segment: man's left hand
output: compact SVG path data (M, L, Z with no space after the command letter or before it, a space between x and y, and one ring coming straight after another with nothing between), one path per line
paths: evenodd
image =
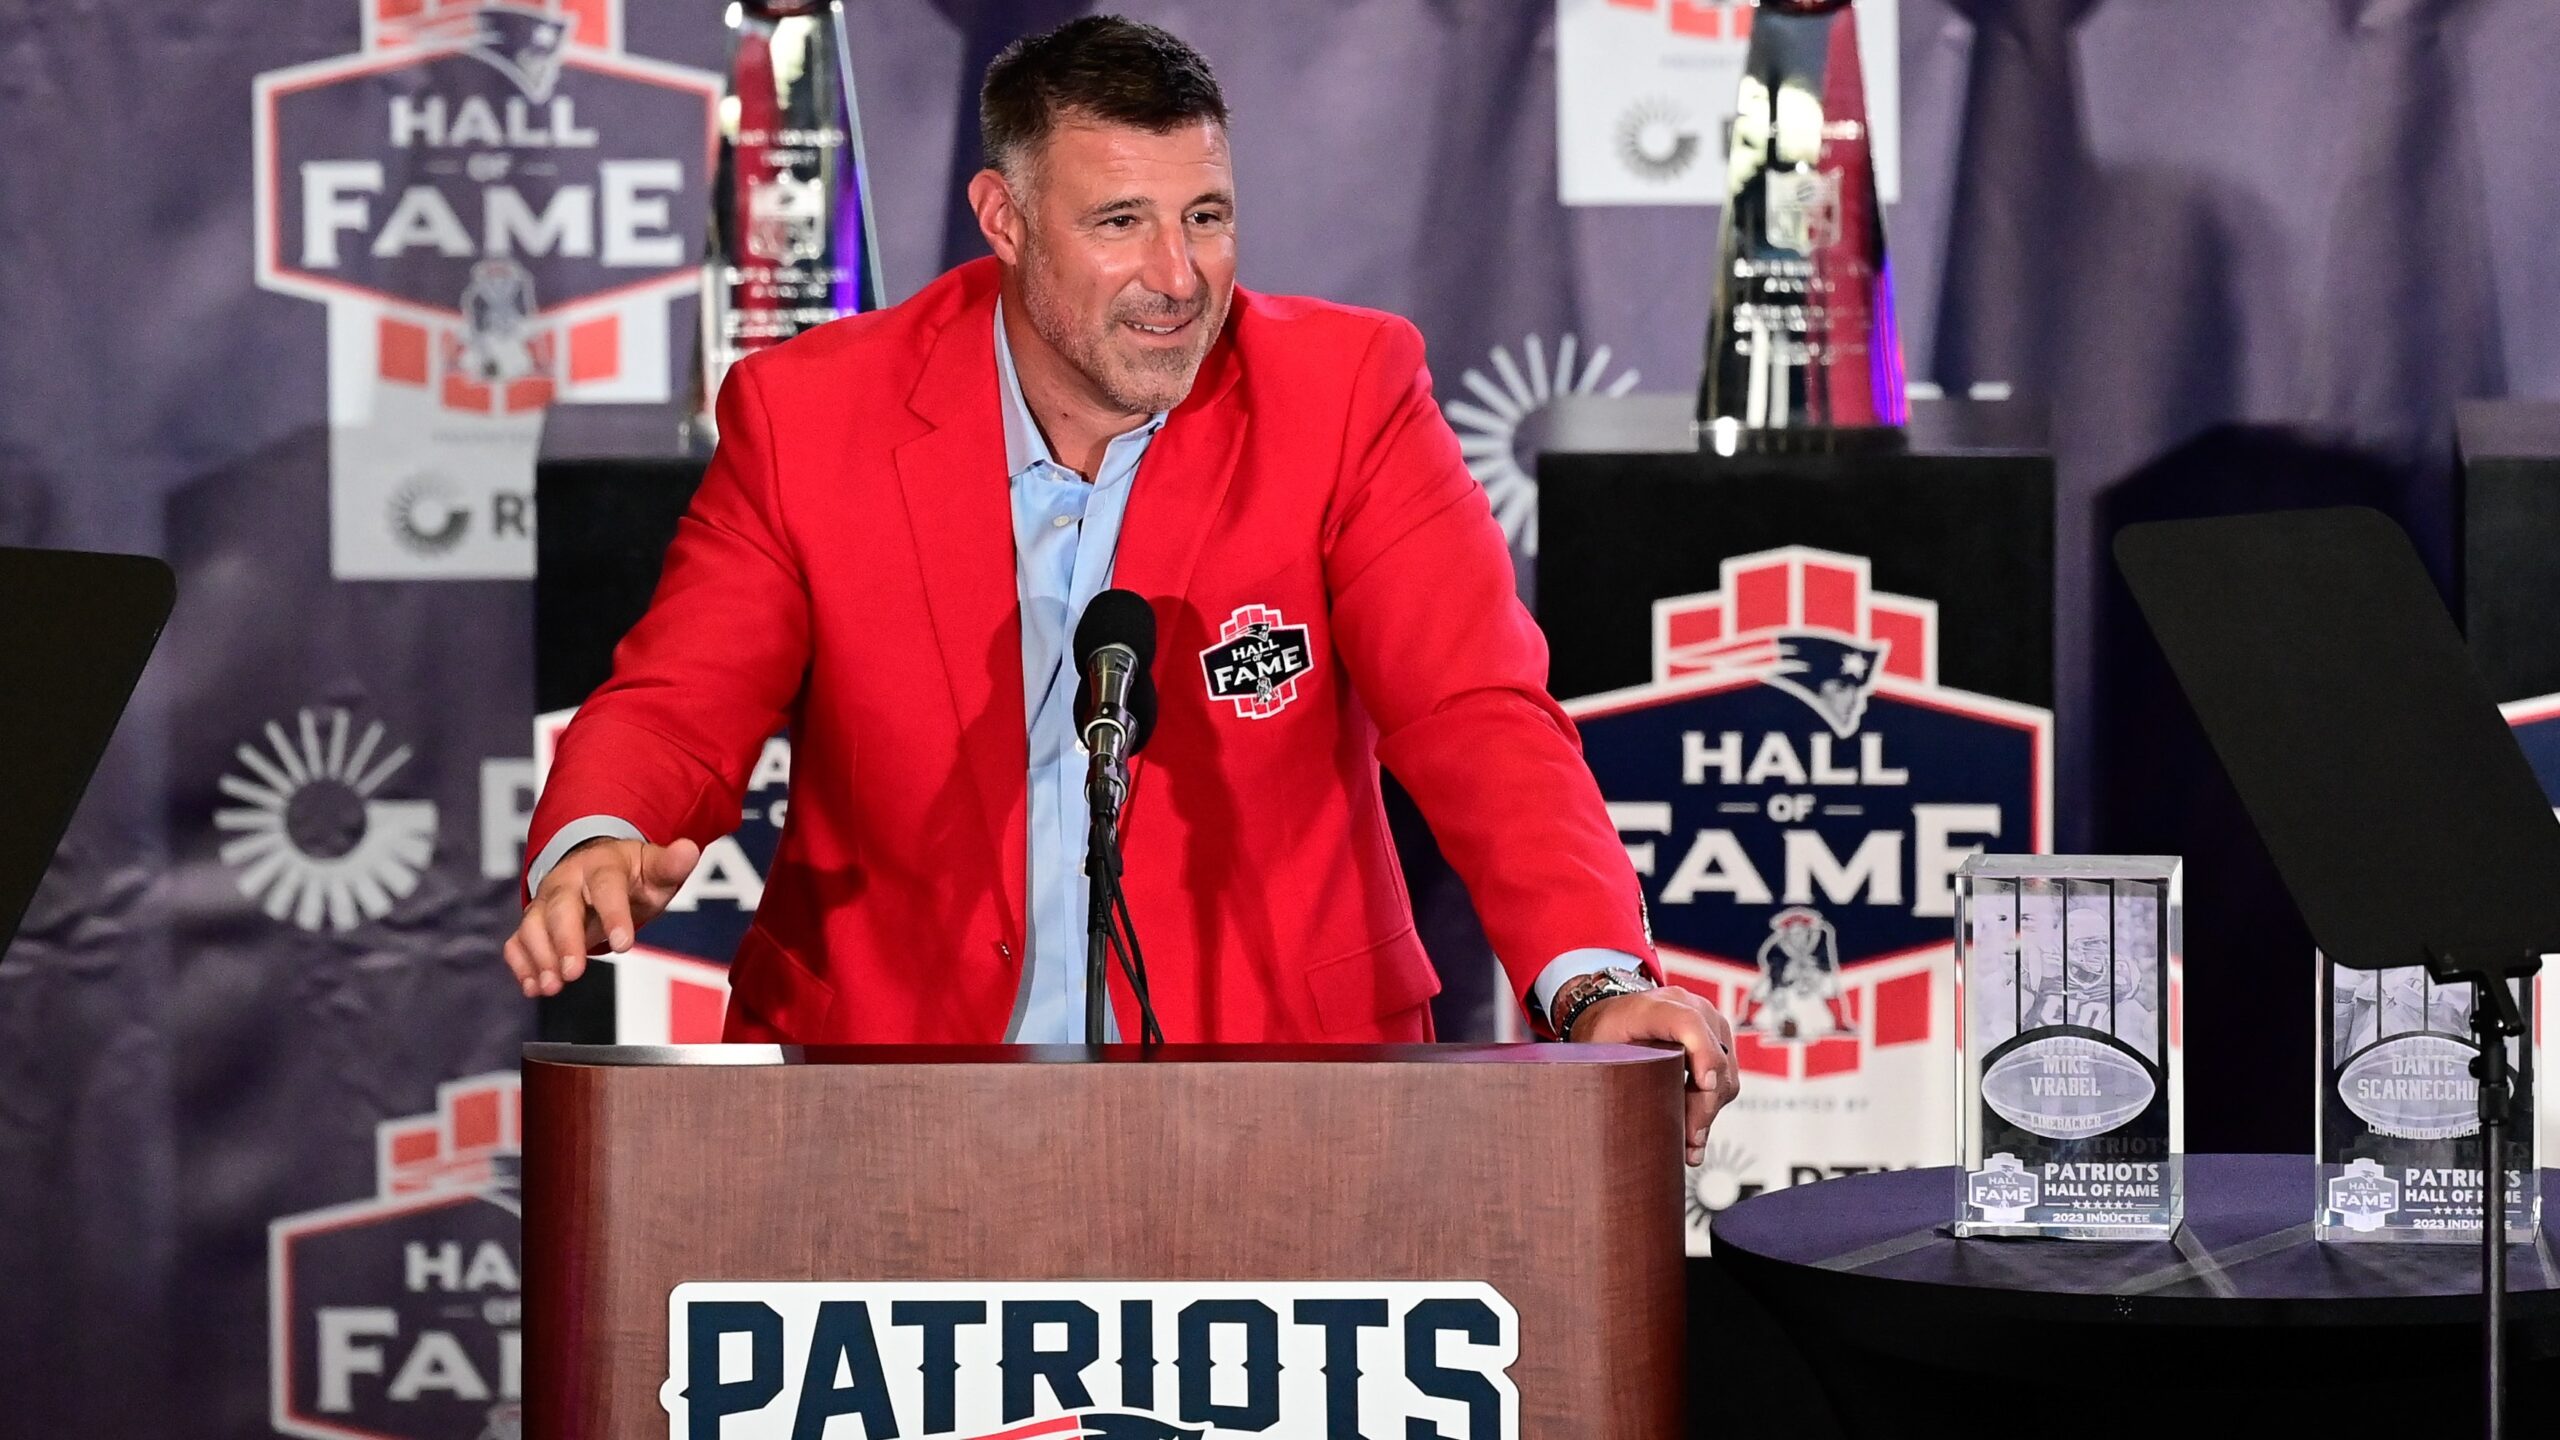
M1686 1159L1691 1167L1702 1163L1708 1132L1716 1115L1739 1094L1739 1082L1729 1022L1708 1000L1692 991L1675 985L1612 996L1592 1003L1573 1023L1573 1040L1578 1043L1675 1043L1686 1053L1688 1074L1686 1105Z

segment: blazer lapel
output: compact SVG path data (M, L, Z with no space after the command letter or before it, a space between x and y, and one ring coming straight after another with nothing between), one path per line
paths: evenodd
M1231 328L1210 351L1190 396L1174 412L1142 461L1115 556L1112 584L1145 595L1158 615L1160 644L1154 670L1161 691L1168 676L1181 677L1188 657L1177 652L1197 561L1232 486L1247 426ZM1132 759L1130 808L1134 810L1147 757L1144 751Z
M1024 952L1027 745L1011 503L1005 480L1003 434L993 346L993 288L958 310L934 342L908 406L935 428L895 448L895 462L924 584L924 593L950 696L960 756L983 817L1006 903L1007 942L1017 957Z

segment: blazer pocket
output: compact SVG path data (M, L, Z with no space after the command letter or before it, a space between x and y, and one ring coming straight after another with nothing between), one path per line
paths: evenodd
M824 1043L827 1022L836 1001L833 987L760 927L751 924L741 939L730 969L731 1000L795 1044Z
M1442 987L1414 928L1408 926L1397 934L1353 952L1312 965L1304 974L1319 1022L1326 1034L1369 1027L1377 1020L1427 1003Z

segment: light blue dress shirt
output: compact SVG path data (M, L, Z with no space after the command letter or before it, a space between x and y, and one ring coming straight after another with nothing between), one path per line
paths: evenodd
M999 303L996 319L997 360L1015 543L1028 740L1029 918L1025 972L1006 1037L1026 1043L1070 1043L1084 1040L1089 895L1083 865L1090 815L1084 789L1088 761L1075 726L1074 699L1080 681L1071 647L1077 623L1094 596L1109 587L1120 531L1141 462L1167 417L1161 412L1110 441L1092 482L1055 461L1021 393ZM1106 1017L1107 1038L1118 1039L1116 1017Z
M995 344L1016 557L1028 747L1028 841L1029 921L1024 973L1006 1039L1026 1043L1079 1043L1083 1038L1088 891L1082 863L1090 816L1085 797L1086 759L1075 726L1074 699L1078 684L1072 645L1076 624L1093 597L1109 587L1119 536L1142 460L1168 417L1160 413L1110 441L1092 482L1055 461L1021 393L999 304L995 320ZM1635 957L1608 949L1577 949L1556 957L1534 982L1532 1000L1543 1015L1557 990L1579 975L1614 967L1642 969ZM636 827L616 817L591 815L565 825L528 869L531 888L576 844L598 836L643 839ZM1108 1039L1118 1039L1116 1017L1109 1018Z

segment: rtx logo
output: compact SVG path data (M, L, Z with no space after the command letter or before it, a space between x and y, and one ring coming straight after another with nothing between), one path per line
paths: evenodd
M347 931L382 917L414 890L433 856L439 823L433 801L395 798L412 749L393 742L380 720L358 726L348 710L330 707L301 709L289 722L271 720L256 738L235 747L236 767L217 783L231 803L215 811L221 861L235 872L237 887L271 917L310 931Z

